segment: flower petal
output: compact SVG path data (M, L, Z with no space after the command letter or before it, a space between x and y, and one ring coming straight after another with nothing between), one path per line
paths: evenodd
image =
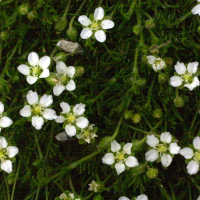
M30 117L31 115L31 109L30 105L26 105L23 107L24 108L20 110L20 115L24 117Z
M200 4L199 4L195 6L191 11L194 15L199 14L200 14Z
M133 156L129 156L126 160L125 164L129 167L134 167L139 165L138 160L134 157Z
M12 162L9 160L4 160L1 164L1 169L8 173L11 173L12 171Z
M76 119L76 126L78 126L80 128L84 128L88 126L89 122L87 118L83 117L80 117Z
M30 68L26 65L22 64L20 65L19 65L17 69L18 69L18 71L24 75L30 75Z
M39 61L39 66L43 69L47 69L49 67L51 60L49 56L46 56L42 57Z
M148 135L147 138L146 142L149 146L154 148L155 147L159 144L159 139L153 135Z
M154 149L150 149L152 150L147 151L145 155L145 160L148 161L153 162L157 160L159 156L157 151Z
M27 100L30 105L33 105L37 103L38 101L38 96L37 92L34 92L31 90L27 93L26 98Z
M160 140L165 143L170 143L172 139L172 137L170 133L168 132L163 132L160 137Z
M8 144L5 138L6 137L0 136L0 148L6 148Z
M49 69L44 69L40 76L38 77L41 78L45 78L49 77L50 74Z
M63 85L57 85L53 87L53 92L55 96L59 96L65 89L65 86Z
M90 19L85 15L81 15L80 17L79 15L78 21L84 26L88 26L92 23Z
M65 102L61 102L60 105L62 109L62 113L69 113L71 109L69 104Z
M169 150L171 154L179 154L181 147L178 146L177 143L171 143L169 147Z
M172 162L172 158L171 155L167 154L163 154L163 156L161 156L161 162L164 167L168 167L171 163Z
M58 117L54 120L58 123L63 123L66 119L62 116L56 116Z
M66 71L69 77L72 78L73 78L73 77L75 73L75 67L71 66L69 66L68 68L67 66L67 71Z
M35 66L39 64L39 57L37 53L36 52L33 52L29 53L28 57L28 61L31 66Z
M184 64L185 63L176 62L178 63L174 66L176 71L179 75L181 75L185 74L186 70L186 68Z
M6 149L7 154L9 158L11 158L15 156L17 153L18 155L19 149L15 146L8 146Z
M80 36L82 39L89 39L87 38L91 37L92 33L92 30L89 28L85 28L81 31Z
M115 140L112 142L111 143L111 151L113 152L117 152L121 149L121 145Z
M95 38L98 40L96 41L103 42L106 40L106 35L104 31L103 30L99 30L95 32Z
M111 153L107 153L103 156L102 161L102 163L109 165L112 165L115 161L114 155Z
M26 79L29 84L31 85L35 83L38 79L38 77L36 77L28 75Z
M2 114L4 110L4 105L1 101L0 103L0 114Z
M197 173L199 169L199 163L196 161L193 160L189 162L187 166L187 170L190 175L193 175Z
M170 79L170 85L172 85L174 87L178 87L183 84L181 83L183 82L181 78L182 77L176 76L172 76Z
M66 90L71 91L75 90L76 88L76 86L74 80L71 79L66 86Z
M35 126L35 129L40 130L42 127L44 123L44 119L42 117L34 116L32 118L32 124L34 128Z
M198 66L199 63L197 62L191 62L193 63L189 63L187 67L187 71L192 74L195 74L197 72Z
M131 149L133 144L131 143L127 143L123 148L123 149L126 153L126 154L130 155L131 153Z
M94 19L97 20L102 20L104 16L104 11L102 7L99 7L95 9L94 14Z
M191 92L195 87L199 86L200 83L197 77L194 77L193 80L194 81L190 84L184 84L185 88L186 86Z
M65 130L66 134L70 136L71 137L76 135L76 127L72 125L68 124L70 125L66 125L65 128Z
M79 103L80 104L76 104L73 109L73 113L78 116L82 115L85 111L85 104Z
M46 109L43 113L43 117L48 120L52 120L57 118L57 116L55 110L51 109Z
M137 200L148 200L148 197L144 194L139 195L136 199Z
M151 55L147 56L148 63L151 65L153 65L156 60L156 57Z
M118 175L124 171L125 171L125 165L122 163L117 163L115 164L115 168L116 170Z
M39 101L42 107L49 107L53 102L53 100L52 95L50 95L44 94L40 99L40 101Z
M123 196L118 199L119 200L130 200L130 199L124 196Z
M13 122L9 117L2 117L0 120L0 127L6 128L4 127L9 127Z
M193 145L195 149L200 150L200 137L196 136L198 137L195 137L193 141Z
M190 148L186 147L180 150L180 154L186 158L187 159L191 159L194 155L193 150Z
M54 137L59 141L64 141L68 140L68 136L67 136L66 132L62 132L58 134Z
M61 61L57 61L56 64L56 68L57 72L63 74L63 73L67 73L67 67L65 63Z
M110 20L103 20L101 23L101 27L104 29L110 29L114 27L114 22Z

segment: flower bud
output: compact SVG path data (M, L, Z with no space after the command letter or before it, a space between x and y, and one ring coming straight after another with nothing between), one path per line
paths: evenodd
M84 73L84 67L80 66L74 68L77 70L75 72L75 77L81 77Z
M54 62L55 61L61 61L65 62L67 60L67 56L68 56L66 53L62 52L58 53L53 57Z
M36 159L32 164L36 167L40 167L42 163L43 162L39 159Z
M69 26L69 27L66 32L68 37L69 37L70 40L74 42L75 41L77 41L78 37L78 30L72 26Z
M57 77L55 73L50 73L50 76L46 78L46 80L50 85L55 86L58 81Z
M157 177L158 175L158 169L154 168L149 168L146 173L146 174L149 179L153 179Z
M52 16L52 20L53 22L57 22L59 19L59 15L55 14L53 15Z
M147 165L145 162L144 164L140 164L137 166L132 168L131 171L133 176L137 176L145 172L146 170L146 165Z
M167 66L172 67L173 65L173 59L169 57L165 57L164 60Z
M7 177L8 185L12 185L14 183L15 177L16 174L13 172L9 174L8 175Z
M152 54L159 54L159 49L158 45L154 45L156 44L152 45L149 47L149 52Z
M184 106L185 104L185 102L183 98L181 97L177 97L174 99L174 103L176 107L180 108Z
M55 29L59 31L62 31L66 29L67 25L67 20L65 16L62 16L58 21L55 26Z
M145 141L147 140L142 140L134 139L132 143L133 144L131 149L132 151L133 152L140 151L142 147L143 143L147 142Z
M139 25L135 25L134 27L133 25L133 32L135 35L139 35L140 33L141 27Z
M147 84L145 83L147 82L146 79L142 78L138 78L137 81L137 85L141 87Z
M99 143L98 148L100 149L109 148L111 144L112 140L112 136L107 136L103 138L102 138Z
M100 195L96 196L92 199L95 200L104 200L104 198Z
M141 120L141 115L137 113L136 113L134 114L133 114L132 118L131 118L134 124L135 123L136 124L140 122Z
M154 28L155 27L154 20L155 19L148 19L150 20L146 20L145 23L145 27L149 29Z
M0 33L0 37L2 41L6 41L9 37L9 33L7 31L3 31Z
M127 119L125 120L132 118L133 114L132 111L126 110L124 113L124 119Z
M162 118L163 114L162 110L160 109L155 109L153 112L153 117L158 119Z
M12 82L14 83L19 81L20 79L18 73L15 73L13 77L12 78Z
M158 78L159 83L165 83L168 79L167 75L164 73L159 73Z
M36 11L32 11L27 14L27 18L32 21L37 18L38 18L38 13Z
M19 12L21 15L25 15L29 12L28 11L29 8L27 4L23 4L19 6Z
M104 191L105 188L103 182L97 182L93 180L89 185L91 187L87 190L95 192L100 192Z

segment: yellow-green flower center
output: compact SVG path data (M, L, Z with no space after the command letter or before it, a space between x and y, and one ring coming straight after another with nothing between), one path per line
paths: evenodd
M4 160L6 158L5 153L4 149L3 151L2 149L0 152L0 160Z
M38 106L34 107L33 112L37 114L41 113L42 108L41 107L40 105L36 105Z
M71 113L70 113L67 118L68 122L72 123L73 122L75 121L75 116Z
M123 161L125 160L124 156L125 152L121 151L123 152L117 152L116 157L117 160L122 162Z
M185 82L188 83L192 82L192 78L191 74L186 72L182 77Z
M157 150L161 153L163 153L167 151L167 147L163 144L160 144L157 148Z
M38 76L40 72L40 68L38 66L34 66L32 69L32 75L34 76Z
M99 24L97 22L93 22L90 27L92 30L96 30L99 29Z
M195 161L200 162L200 152L198 150L195 154L194 159Z

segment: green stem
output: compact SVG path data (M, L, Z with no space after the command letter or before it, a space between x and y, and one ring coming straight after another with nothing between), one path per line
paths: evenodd
M43 155L38 141L37 135L36 134L34 135L36 146L37 144L37 147L40 159L42 160L43 159Z
M6 186L7 192L7 196L8 200L10 200L10 194L8 182L6 177L6 173L4 171L3 174Z
M115 7L111 14L110 15L111 19L112 18L117 9L117 6L115 6Z
M114 58L114 57L108 47L105 43L101 43L102 45L106 50L112 58L113 60Z
M44 200L48 200L48 185L46 185L45 188L45 193L46 199Z
M40 186L38 186L38 187L35 200L38 200L40 190Z
M73 184L71 179L71 175L69 173L69 183L71 190L74 194L76 194L74 189Z
M123 117L123 114L119 121L116 129L112 137L112 141L115 139L118 134L122 121Z
M124 13L123 10L123 5L122 3L121 9L121 13L126 20L129 20L133 14L134 9L137 2L137 0L133 0L131 5L128 11L129 12Z
M63 16L64 17L66 18L69 8L71 1L72 0L69 0L64 13Z
M21 161L20 159L18 166L15 178L14 182L11 196L11 200L14 200L14 196L16 185L16 184L18 177L21 165Z

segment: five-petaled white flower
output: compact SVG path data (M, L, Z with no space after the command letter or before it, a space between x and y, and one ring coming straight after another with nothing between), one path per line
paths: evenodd
M188 64L187 67L187 69L184 63L177 62L177 64L175 66L176 73L180 76L172 76L170 79L170 84L174 87L178 87L182 85L183 83L185 87L187 87L191 92L195 87L199 86L200 83L198 79L195 75L195 74L197 71L198 66L198 62L193 62Z
M148 62L153 68L155 72L156 70L156 72L166 67L166 63L160 58L150 55L148 56L147 57Z
M12 121L9 117L3 116L4 109L4 105L1 101L0 104L0 130L1 132L1 128L5 128L10 126L13 122Z
M178 143L171 143L172 141L172 135L168 132L163 132L160 137L160 142L158 138L153 135L148 135L147 138L146 142L152 149L146 152L145 157L146 161L154 162L155 161L159 158L161 159L161 162L164 167L168 167L171 164L172 160L172 155L177 154L179 154L180 148L177 144Z
M137 196L136 200L148 200L148 197L144 194L140 194L142 195ZM123 196L118 199L120 200L130 200L130 199L124 196Z
M44 123L44 119L48 120L52 120L57 118L56 112L52 109L48 108L53 102L53 100L52 95L49 95L45 94L39 99L37 92L34 92L30 90L27 94L26 97L27 100L29 105L25 105L20 111L20 115L24 117L31 117L32 125L36 128L34 129L40 130L42 127Z
M10 159L14 157L14 156L19 153L17 152L19 151L17 147L15 146L8 146L8 144L5 138L1 136L0 137L0 157L1 169L8 173L11 173L12 171L12 163Z
M199 200L200 200L200 196L196 199Z
M49 69L46 69L49 67L50 63L50 58L49 56L45 56L40 59L39 58L38 54L34 52L30 52L28 56L28 63L30 64L24 65L26 64L22 64L18 66L18 71L27 77L26 79L29 84L33 84L40 78L45 78L49 76Z
M94 18L93 20L89 19L86 15L79 16L78 20L84 27L84 29L82 30L80 35L82 39L87 39L91 37L94 32L95 39L96 38L99 42L103 42L106 40L106 36L105 31L106 29L110 29L114 27L114 22L108 19L104 19L103 21L104 15L104 11L102 7L99 7L95 9L94 14Z
M200 17L200 4L197 5L193 8L191 12L195 15L198 14ZM200 0L197 0L197 2L200 2Z
M57 73L55 74L57 78L56 83L55 81L55 86L53 87L53 91L54 95L59 96L65 89L69 91L71 91L75 90L76 86L74 80L72 79L74 76L75 72L75 68L72 66L67 67L64 62L60 61L57 61L56 63L56 67Z
M127 143L121 150L121 146L115 139L112 143L111 141L111 149L112 153L107 153L103 156L102 161L104 164L113 165L115 162L115 165L114 165L118 175L124 171L125 171L126 166L129 167L135 167L139 165L138 160L133 156L131 156L131 153L132 143Z
M193 149L186 147L180 150L180 154L186 158L187 160L188 158L189 164L188 162L187 169L188 173L192 175L196 174L199 170L200 158L200 137L195 137L193 141L193 145L194 147Z
M59 123L63 123L64 121L65 132L66 130L67 135L71 136L75 136L76 135L76 131L77 127L81 129L87 127L89 122L87 118L83 117L83 113L85 112L85 104L79 103L81 104L76 104L72 109L69 104L64 102L61 102L60 105L62 109L61 115L57 117L56 122Z

